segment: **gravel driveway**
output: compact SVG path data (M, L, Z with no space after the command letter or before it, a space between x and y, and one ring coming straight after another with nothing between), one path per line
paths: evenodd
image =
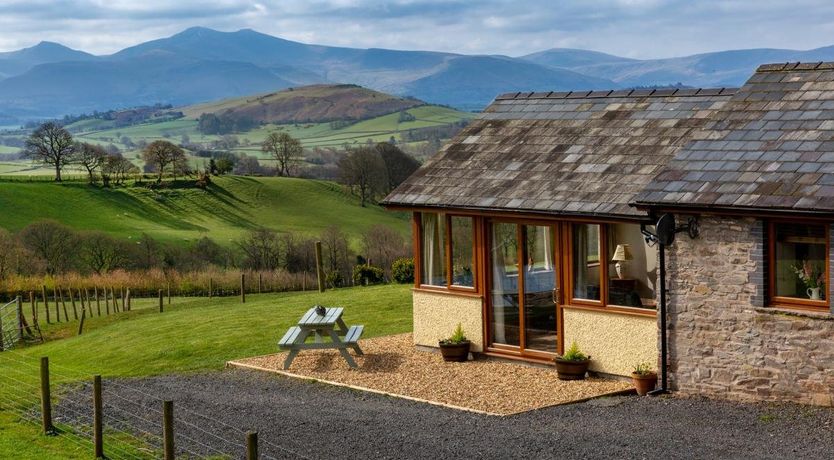
M226 451L234 458L242 458L243 432L224 425L259 431L262 455L277 458L322 458L336 456L354 458L703 458L829 458L834 450L834 410L785 404L745 404L673 397L641 398L634 396L606 398L572 405L554 407L506 417L480 415L322 384L242 370L229 370L223 372L105 382L106 414L127 421L137 435L143 432L155 443L161 405L157 398L175 400L177 447L201 455ZM73 412L78 423L90 423L83 414L89 411L89 387L69 391L54 412L65 421L71 421Z

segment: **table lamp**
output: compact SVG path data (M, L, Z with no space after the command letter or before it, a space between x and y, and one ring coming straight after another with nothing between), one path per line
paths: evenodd
M630 244L617 244L614 254L611 260L614 262L616 262L615 267L616 272L619 279L624 279L625 277L626 267L627 261L633 259L630 248Z

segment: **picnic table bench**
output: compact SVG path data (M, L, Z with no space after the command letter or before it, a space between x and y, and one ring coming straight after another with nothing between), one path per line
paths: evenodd
M279 349L290 351L283 364L283 369L288 369L294 359L301 350L310 349L337 349L351 368L356 368L357 364L347 351L349 347L358 355L364 355L358 344L359 339L363 331L364 326L358 325L347 327L342 318L344 307L324 308L324 314L320 314L316 307L312 307L302 316L297 325L290 328L278 342ZM311 335L315 338L313 343L307 343L307 340ZM325 341L324 337L329 337L331 341Z

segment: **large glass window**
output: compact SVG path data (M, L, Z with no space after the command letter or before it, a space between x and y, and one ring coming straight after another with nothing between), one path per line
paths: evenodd
M473 219L469 217L452 216L450 219L451 234L452 274L452 284L455 286L470 287L474 287L474 281L475 269L473 259Z
M643 237L639 225L633 224L609 224L607 228L608 300L607 305L646 308L655 308L655 292L658 274L658 266L657 247L649 246Z
M506 223L496 223L492 225L491 238L492 287L491 292L492 299L491 303L492 307L491 342L496 343L520 346L519 283L520 278L519 267L519 251L518 228L516 224Z
M421 213L420 219L421 229L421 280L422 284L438 286L446 286L446 248L445 241L446 237L445 222L444 216L434 213Z
M573 298L578 299L599 301L601 297L600 292L601 279L600 262L600 226L596 224L574 224L572 230L572 248Z
M819 224L773 223L770 228L770 237L772 241L772 253L770 258L772 275L774 303L789 303L825 305L828 298L828 287L827 262L828 247L827 226Z

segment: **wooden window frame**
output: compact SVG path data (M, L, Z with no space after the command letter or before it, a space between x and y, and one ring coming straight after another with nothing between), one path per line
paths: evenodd
M446 212L419 211L414 213L412 224L414 237L413 241L415 265L415 288L428 291L452 292L467 295L472 295L479 292L481 268L478 264L479 260L478 255L480 244L479 220L476 216ZM421 217L422 213L433 213L438 215L438 219L442 218L444 223L444 262L446 270L446 281L445 285L424 284L422 278L422 263L423 243L422 224ZM470 218L472 222L472 250L473 286L466 286L453 284L452 235L451 221L452 217Z
M767 302L769 307L786 309L793 309L809 311L830 311L830 295L831 291L830 282L830 226L828 222L779 219L767 220L767 263L766 268L768 272L766 277L768 298ZM798 225L814 225L823 227L825 238L825 300L817 301L808 299L780 296L776 295L776 224L787 224Z

